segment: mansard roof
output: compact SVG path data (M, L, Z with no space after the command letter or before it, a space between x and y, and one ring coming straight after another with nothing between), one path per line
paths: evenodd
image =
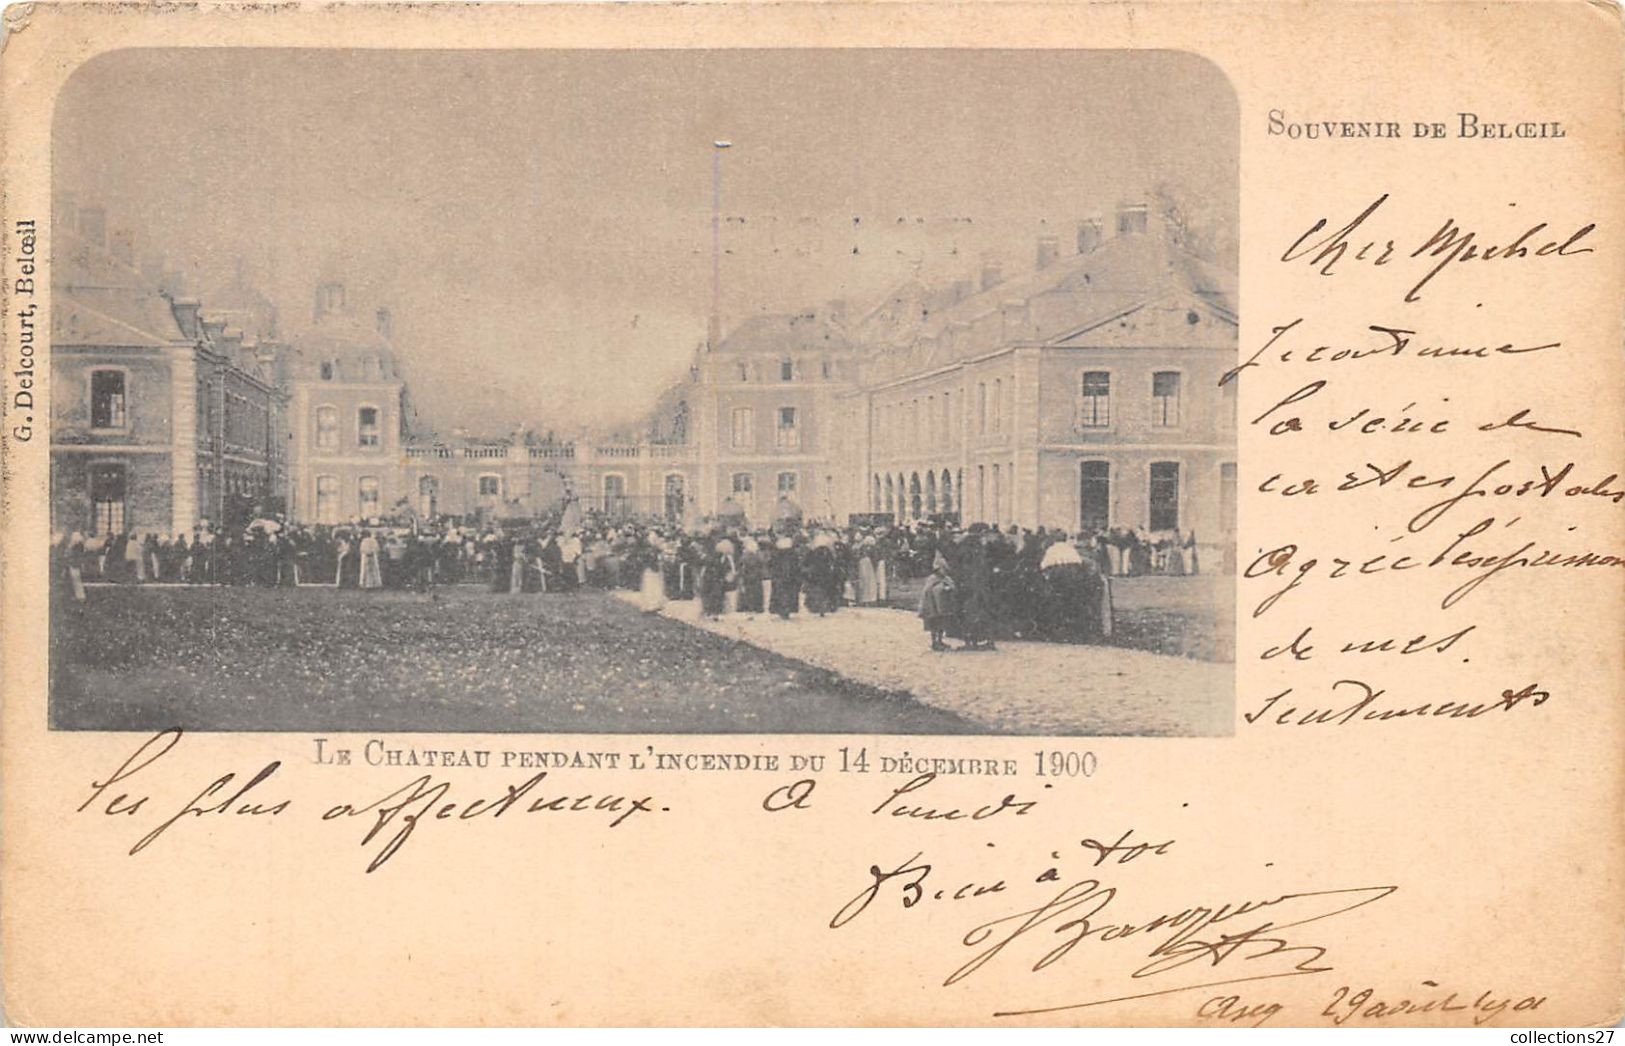
M1235 344L1235 277L1154 233L1115 236L1090 251L1061 258L1043 267L999 283L934 312L920 322L909 347L884 362L885 377L940 367L1015 344L1114 346L1226 347Z
M751 317L742 322L721 341L715 351L730 354L788 354L811 351L850 351L854 346L842 324L826 311L812 310L795 314L764 314Z
M103 247L64 229L59 235L53 254L53 284L52 337L54 344L105 347L160 347L191 340L179 324L169 300L135 268L114 257Z

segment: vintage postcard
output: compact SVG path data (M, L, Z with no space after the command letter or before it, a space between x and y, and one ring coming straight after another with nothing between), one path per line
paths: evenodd
M1625 1013L1625 379L1625 70L1620 8L1599 3L1129 3L1105 4L12 5L0 57L4 393L0 937L6 1021L23 1026L416 1025L1605 1026Z

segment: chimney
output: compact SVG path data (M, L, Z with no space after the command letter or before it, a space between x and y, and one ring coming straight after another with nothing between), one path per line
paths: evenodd
M1118 236L1144 235L1147 231L1149 210L1145 203L1123 204L1118 208L1116 232Z
M1091 217L1078 222L1077 229L1077 254L1086 254L1097 248L1104 239L1103 222L1099 217Z
M135 234L132 229L116 228L110 232L108 245L110 253L115 260L131 268L135 268Z
M82 236L97 246L104 246L106 241L106 210L102 207L86 207L79 210L79 230Z
M386 308L381 308L376 311L376 330L380 337L387 341L392 340L392 316L390 310Z
M980 291L986 291L991 290L1003 281L1002 268L999 262L994 259L983 263L980 279Z
M220 343L223 339L227 323L223 320L204 317L201 322L202 329L206 339L212 343Z
M328 281L317 286L314 316L317 321L326 316L336 314L343 311L345 307L345 290L343 284L335 281Z
M1041 271L1057 260L1059 253L1059 239L1052 235L1039 236L1037 241L1036 258L1036 268Z
M200 319L200 303L195 299L174 298L171 303L173 315L184 336L189 339L198 339L202 333L202 325Z

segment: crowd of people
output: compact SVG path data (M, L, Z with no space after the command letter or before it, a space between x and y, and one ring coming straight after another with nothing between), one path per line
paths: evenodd
M667 521L598 517L590 513L570 527L556 519L505 526L405 521L323 527L262 518L240 528L215 528L205 521L188 534L125 533L108 536L56 535L54 575L82 601L85 582L282 586L325 585L339 588L425 590L443 584L479 584L501 594L568 592L589 588L634 590L644 610L657 611L672 600L698 600L701 616L765 614L788 619L799 613L825 616L849 606L916 605L935 650L947 649L945 637L959 638L966 650L990 650L999 638L1037 638L1089 642L1110 633L1110 578L1152 573L1185 574L1197 569L1195 536L1121 529L1091 534L923 521L839 526L783 520L772 528L752 529L737 521L688 530Z

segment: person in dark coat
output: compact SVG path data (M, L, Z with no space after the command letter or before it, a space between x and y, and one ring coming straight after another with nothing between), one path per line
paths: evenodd
M492 572L490 582L490 590L494 593L505 594L511 591L514 560L514 544L512 540L500 539L489 542L487 546L487 556L492 565Z
M943 640L945 633L954 627L957 614L956 589L945 559L938 554L932 573L927 579L920 598L919 613L924 627L931 637L931 650L946 652L949 648Z
M963 650L969 651L996 650L993 638L994 610L992 587L992 570L983 538L978 534L967 539L956 582L960 595L959 623L962 631Z
M799 552L788 537L782 537L776 542L770 563L770 573L772 584L769 608L772 613L786 620L799 609L802 576Z
M743 542L737 581L738 587L737 608L740 613L761 613L764 609L764 583L768 574L769 562L768 554L762 550L755 539L746 537Z
M708 550L700 561L698 570L697 587L703 617L718 618L725 610L727 574L727 562L720 544Z
M802 566L802 583L805 589L807 611L821 616L837 610L843 575L832 542L824 535L820 535L806 554Z

